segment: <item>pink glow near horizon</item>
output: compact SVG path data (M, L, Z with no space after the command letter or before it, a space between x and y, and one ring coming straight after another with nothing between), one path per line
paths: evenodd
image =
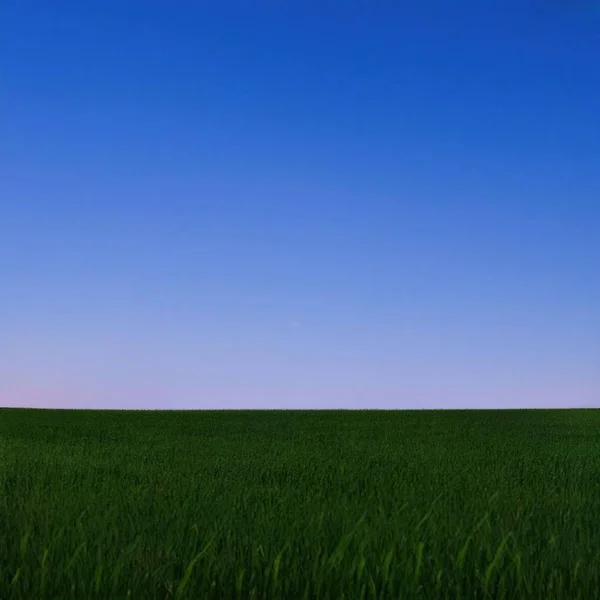
M99 389L95 391L62 387L51 389L29 386L16 389L0 389L0 406L7 407L78 409L174 409L178 410L263 409L478 409L525 408L598 408L598 389L592 387L575 389L555 389L533 388L524 394L522 389L515 390L508 388L474 395L473 390L468 391L435 389L423 390L357 390L339 388L318 390L254 389L224 388L216 389L180 390L165 388Z

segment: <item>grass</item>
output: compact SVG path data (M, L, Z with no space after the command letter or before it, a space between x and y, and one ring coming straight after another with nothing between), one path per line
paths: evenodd
M48 411L1 409L0 414L0 600L22 599L287 598L327 599L394 598L540 598L594 599L600 588L600 411L321 411L143 412Z

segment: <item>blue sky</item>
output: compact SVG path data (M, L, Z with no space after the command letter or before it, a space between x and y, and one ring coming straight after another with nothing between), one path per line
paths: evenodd
M600 398L600 280L597 273L600 254L600 4L551 0L435 2L73 2L5 2L1 10L0 265L2 292L0 319L0 404L5 406L161 408L358 408L595 406Z

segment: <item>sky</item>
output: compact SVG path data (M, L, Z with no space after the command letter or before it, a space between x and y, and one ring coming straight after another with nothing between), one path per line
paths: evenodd
M600 401L600 3L582 0L346 1L323 0L187 2L104 0L100 2L7 0L0 9L0 406L75 408L390 408L599 407Z

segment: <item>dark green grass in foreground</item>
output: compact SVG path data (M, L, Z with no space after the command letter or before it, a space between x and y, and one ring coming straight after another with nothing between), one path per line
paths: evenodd
M2 409L0 413L0 599L185 598L520 598L596 598L600 589L600 411L304 412L87 412Z

